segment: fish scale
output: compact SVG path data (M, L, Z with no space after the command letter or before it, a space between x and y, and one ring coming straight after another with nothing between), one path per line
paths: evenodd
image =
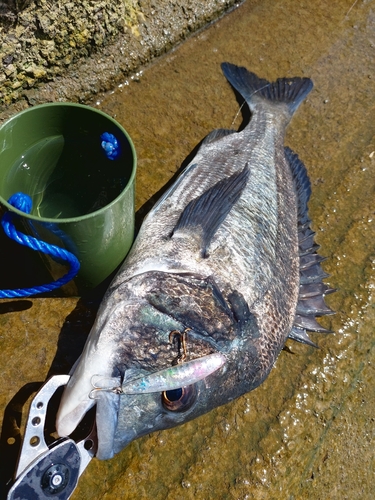
M294 321L294 314L286 314L286 311L294 311L298 300L298 289L295 285L299 282L299 271L297 245L298 245L297 228L296 198L294 193L287 192L286 188L291 182L290 169L278 169L279 174L278 179L279 215L285 223L280 226L276 240L278 248L276 259L274 265L278 272L278 280L270 285L271 289L260 304L261 312L255 309L254 313L258 319L258 324L262 334L259 340L259 353L262 358L264 368L253 385L257 384L267 376L273 364L269 359L275 360L285 342ZM282 206L284 213L280 213Z
M262 146L258 146L258 152L249 141L245 132L225 136L219 149L216 142L204 145L192 162L199 165L200 174L195 176L196 168L189 174L189 167L175 191L170 195L168 205L151 212L142 225L140 234L127 260L127 265L122 274L120 273L115 284L147 270L179 271L192 270L205 276L213 274L222 282L234 279L233 289L239 287L251 304L264 292L273 275L272 268L275 260L278 205L274 194L276 190L275 169L270 160L259 162L258 158L267 157ZM197 259L192 247L192 235L186 240L186 249L176 249L175 241L171 240L166 244L165 240L175 225L178 217L189 201L203 193L223 177L223 170L227 176L243 168L248 161L251 165L250 180L243 193L242 199L231 211L215 235L210 245L211 258L209 262ZM236 158L236 164L229 158L224 162L220 160L222 148L237 148L240 143L249 145ZM244 251L247 240L244 236L244 231L253 242L253 246ZM228 276L228 266L240 270L234 275ZM245 286L242 282L242 275L248 276ZM256 238L262 226L262 239ZM274 145L268 156L273 156ZM254 132L250 130L248 135L252 136ZM215 250L219 255L215 260ZM249 284L249 276L254 282ZM222 244L229 240L230 244ZM177 244L182 247L182 241Z
M70 435L91 406L97 405L98 459L108 459L137 437L186 422L255 388L267 377L287 338L313 345L305 330L328 332L315 321L315 316L332 313L324 302L324 295L333 291L321 281L326 276L321 267L307 209L311 188L305 167L296 154L284 146L285 129L294 113L313 87L309 78L288 78L269 82L244 69L225 62L221 67L229 82L244 98L252 114L249 124L240 131L216 129L203 140L195 157L146 217L131 251L106 293L80 359L76 365L62 397L56 424L60 436ZM176 348L171 336L180 342Z

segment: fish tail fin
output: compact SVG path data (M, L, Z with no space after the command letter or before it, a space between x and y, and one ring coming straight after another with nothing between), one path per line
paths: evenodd
M313 83L311 79L302 77L284 78L277 79L274 83L261 78L244 68L226 62L221 64L222 70L229 83L239 92L246 101L252 112L256 103L259 102L259 98L272 102L281 103L285 103L287 106L292 116L299 106L313 88Z

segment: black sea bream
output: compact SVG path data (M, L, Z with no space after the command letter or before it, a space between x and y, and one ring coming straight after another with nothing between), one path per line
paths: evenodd
M306 78L287 78L271 83L240 67L224 62L222 69L228 81L244 98L252 113L250 123L241 131L218 129L204 139L194 159L147 216L129 255L106 293L82 355L64 392L57 419L57 429L60 436L70 435L89 408L96 404L96 420L98 435L98 459L110 458L133 440L147 433L181 424L230 401L255 388L267 377L287 338L312 344L305 330L326 332L315 320L315 316L332 312L324 303L324 295L331 291L322 281L324 277L307 213L310 185L305 168L295 153L284 147L285 130L293 114L313 87L311 80Z

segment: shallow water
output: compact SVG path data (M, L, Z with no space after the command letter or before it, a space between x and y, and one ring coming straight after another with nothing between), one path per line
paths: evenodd
M244 499L373 499L375 465L373 451L375 403L374 369L375 349L374 323L375 253L373 244L375 233L375 127L374 118L375 78L373 70L375 51L375 3L370 1L344 1L335 3L302 1L255 1L249 0L228 15L122 85L109 95L99 97L95 105L117 119L132 136L138 155L137 208L141 208L173 175L186 157L203 137L214 128L239 127L241 119L236 98L219 70L222 60L244 65L262 77L307 76L313 79L315 88L292 121L285 142L297 152L307 167L312 183L310 213L322 254L328 257L323 268L331 275L327 282L339 291L326 299L337 314L320 321L335 332L331 335L311 334L319 350L289 341L266 382L253 392L184 426L144 437L131 444L110 462L93 460L80 481L74 499ZM7 404L16 391L27 382L44 379L50 367L62 325L71 345L82 345L85 332L93 317L91 309L81 310L82 329L75 323L76 299L37 299L15 317L11 313L0 316L1 330L14 332L12 350L5 347L0 355L4 366L2 404ZM51 370L56 372L74 361L74 353L66 350Z

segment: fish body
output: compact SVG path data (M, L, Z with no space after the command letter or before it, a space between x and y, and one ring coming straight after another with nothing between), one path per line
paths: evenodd
M284 147L285 130L293 114L312 88L312 81L306 78L279 79L271 84L242 68L224 62L223 72L233 87L243 96L252 113L250 123L241 131L218 129L207 135L192 161L146 217L131 251L107 291L81 357L64 392L57 418L57 430L60 435L69 435L92 405L97 404L98 458L110 458L138 436L186 422L255 388L266 378L288 337L312 345L306 330L325 331L315 320L315 316L332 312L324 303L324 295L332 291L321 281L325 276L321 268L307 212L310 186L305 167L292 151ZM168 371L169 380L163 385L160 381ZM145 385L156 388L150 392L144 391Z

